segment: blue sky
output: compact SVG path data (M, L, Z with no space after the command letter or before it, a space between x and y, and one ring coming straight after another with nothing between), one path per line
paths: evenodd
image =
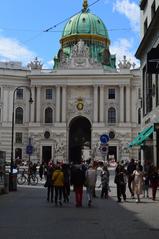
M61 22L78 12L82 9L83 0L13 0L5 0L1 1L0 20L0 61L21 61L25 65L36 57L38 57L44 65L44 68L52 68L52 59L57 53L60 47L59 41L61 37L62 31L67 21L58 25ZM112 54L116 54L117 59L117 63L123 59L123 55L126 55L128 60L135 62L137 66L139 64L134 55L140 42L139 9L139 0L97 0L88 0L89 5L94 4L90 7L90 11L101 18L106 25L111 43L110 50ZM54 27L48 32L43 32L50 27Z

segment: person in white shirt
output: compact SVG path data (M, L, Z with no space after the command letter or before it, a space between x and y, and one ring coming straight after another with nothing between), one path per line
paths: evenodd
M85 173L86 187L87 189L86 190L88 201L88 206L91 207L93 195L93 192L96 184L97 176L97 172L95 168L94 168L92 164L91 163L88 167L88 168Z

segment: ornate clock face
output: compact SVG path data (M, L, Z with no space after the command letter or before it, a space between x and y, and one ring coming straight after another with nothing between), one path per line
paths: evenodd
M77 103L77 109L79 110L83 110L84 105L82 104L84 103L81 102Z

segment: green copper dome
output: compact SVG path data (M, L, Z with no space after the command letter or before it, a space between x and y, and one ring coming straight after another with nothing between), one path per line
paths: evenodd
M76 34L89 34L98 35L103 37L109 40L108 33L106 28L103 22L100 18L95 15L91 13L87 10L85 13L84 11L74 16L69 20L65 26L63 31L62 38L65 37Z
M77 14L70 18L69 20L64 27L60 41L61 45L61 49L59 50L58 55L54 60L55 66L54 64L54 69L58 68L60 64L60 57L69 59L73 50L74 46L81 40L83 41L85 45L89 48L89 58L90 58L103 65L104 67L109 68L116 68L115 65L115 56L111 55L109 51L109 48L110 42L107 30L104 23L103 22L100 18L89 11L88 6L87 0L83 0L83 8L80 13Z

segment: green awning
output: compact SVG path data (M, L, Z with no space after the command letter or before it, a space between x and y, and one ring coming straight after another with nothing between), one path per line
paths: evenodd
M144 129L144 130L140 132L136 138L134 138L134 139L128 146L128 147L132 147L135 146L140 145L153 133L154 129L154 125L153 125L149 127Z

